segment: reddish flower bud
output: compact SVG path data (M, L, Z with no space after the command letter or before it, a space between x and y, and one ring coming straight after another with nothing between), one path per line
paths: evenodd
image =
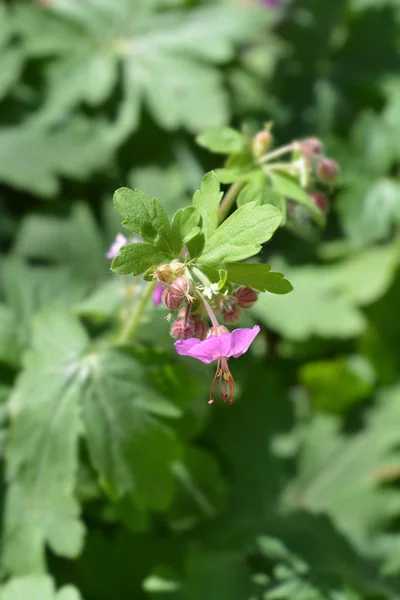
M191 289L191 285L189 281L183 277L179 277L173 281L163 293L162 299L166 307L171 311L178 309L181 304L186 300L188 302L192 300L190 293Z
M322 153L323 148L323 144L317 137L311 137L306 139L301 142L301 149L303 153L312 156L317 156Z
M214 326L210 328L206 335L206 339L210 337L211 336L219 336L226 333L229 333L229 331L226 327L222 325L217 325L219 326Z
M176 339L182 340L198 336L195 336L195 325L193 320L191 318L186 324L183 318L179 318L172 324L170 332L172 337Z
M205 322L199 319L193 319L192 322L194 325L194 337L199 338L197 339L203 340L206 338L208 331L209 328Z
M334 181L337 177L339 173L340 169L338 164L334 161L330 159L326 158L320 161L317 167L317 174L320 180L325 183L330 183Z
M249 308L257 301L258 295L255 290L251 288L246 286L247 287L241 287L236 290L234 294L238 302L238 306L242 308Z
M241 310L236 304L222 311L222 316L224 321L230 323L234 323L238 321L240 319L241 315Z
M259 158L268 152L272 144L273 138L270 132L265 130L259 132L253 137L252 144L252 152L255 159Z
M329 200L327 196L323 193L317 191L310 195L314 203L324 214L328 212L329 208Z

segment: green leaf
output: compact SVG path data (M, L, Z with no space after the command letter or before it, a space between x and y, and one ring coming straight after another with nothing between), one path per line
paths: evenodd
M310 394L315 409L339 414L345 411L354 404L366 398L371 393L374 383L375 377L373 369L366 359L356 355L329 361L319 361L308 363L302 366L299 372L299 379Z
M243 134L229 127L208 128L197 136L196 140L198 144L216 153L229 154L241 152L246 147L246 141Z
M385 239L390 235L393 226L400 224L400 183L388 178L381 178L372 182L362 180L355 182L338 197L337 207L342 224L348 237L357 244L365 244Z
M0 100L4 98L17 82L21 75L24 59L23 54L19 48L9 49L1 48L0 59L0 71L2 75L0 83Z
M132 231L141 235L145 241L152 243L156 246L158 251L170 252L171 229L168 217L160 203L155 199L151 200L146 194L139 190L132 191L128 188L119 188L114 195L114 205L117 212L124 218L123 225Z
M225 125L230 115L224 78L216 65L233 59L238 44L249 40L273 20L269 11L255 8L218 5L203 6L186 11L170 7L166 12L154 2L138 7L132 3L119 1L108 4L91 2L82 7L51 5L44 14L38 7L18 7L16 22L28 54L34 57L52 57L51 67L46 69L46 86L49 90L48 101L40 116L49 124L61 120L65 114L82 102L94 104L107 100L115 86L116 77L121 73L123 95L120 124L116 124L116 136L119 142L138 126L141 105L145 102L152 116L161 127L172 130L184 127L196 132L205 127ZM34 34L42 30L41 40Z
M201 221L201 216L195 207L188 207L177 210L173 218L171 230L171 243L173 250L176 255L179 255L184 245L191 241L194 238L201 233L200 223Z
M193 549L185 558L185 589L188 590L187 595L191 600L202 600L206 598L210 600L242 600L250 597L253 589L251 584L249 567L246 563L245 557L242 553L223 549L206 551L199 549Z
M177 482L177 489L168 516L171 526L177 531L190 529L196 526L205 519L215 518L224 506L225 489L218 464L213 456L202 450L192 447L185 447L182 460L174 464L173 472Z
M83 379L79 361L89 342L86 334L78 322L62 309L44 311L34 322L32 351L27 354L23 370L18 379L11 401L12 424L8 438L7 457L7 469L8 491L6 505L3 564L7 571L19 574L44 571L45 565L45 548L47 544L58 555L74 558L81 551L84 531L82 523L78 520L79 506L74 496L78 456L78 438L81 431L79 400L82 390Z
M266 291L276 294L286 294L293 290L293 288L289 281L287 281L281 273L270 273L271 267L265 264L237 263L227 264L224 267L227 271L228 280L242 285L251 287L259 291L265 292Z
M258 253L261 249L261 244L269 240L281 222L281 213L271 205L257 206L252 202L239 208L225 221L219 227L207 242L199 261L207 265L216 265L227 262L233 262L245 259Z
M237 198L237 203L238 207L242 206L250 202L254 202L258 205L264 204L267 196L267 189L265 175L261 172L251 180L247 182L240 192Z
M65 586L56 592L54 583L50 577L44 576L27 576L13 579L0 589L0 600L81 600L80 594L76 588L71 586Z
M382 485L397 476L399 432L397 425L400 414L400 389L395 387L378 395L376 406L370 411L365 424L359 432L352 435L346 435L340 432L341 423L337 417L317 415L302 433L297 476L287 489L283 498L284 505L288 508L304 508L315 513L326 512L340 528L359 542L368 536L387 520L399 514L400 499L399 490Z
M180 458L180 448L176 437L170 428L160 421L159 416L176 418L180 414L175 407L150 387L150 373L126 354L116 350L111 350L87 356L88 380L83 399L83 415L91 458L96 469L99 473L101 482L112 497L119 498L127 494L132 494L139 508L147 508L157 510L164 510L171 501L173 492L173 477L170 465Z
M220 191L220 186L217 177L213 171L204 176L202 180L200 189L196 191L193 197L193 206L198 210L202 217L203 223L203 230L206 240L214 233L218 226L219 214L219 205L223 194Z
M18 255L33 261L44 261L71 266L77 274L81 275L87 280L97 281L104 276L107 266L107 262L104 256L104 245L102 236L93 214L88 205L83 203L77 203L72 206L70 215L65 218L36 214L28 214L22 221L16 236L13 250ZM85 260L81 260L84 255Z
M68 121L68 125L50 131L31 125L0 127L0 180L19 189L27 190L31 193L47 197L56 195L59 189L59 176L81 179L109 164L113 145L113 141L108 127L100 121L78 118Z
M0 361L13 367L17 367L19 364L21 350L18 337L18 327L16 318L12 310L0 304Z
M153 244L137 242L121 247L120 254L113 259L111 267L114 272L120 274L124 274L139 275L153 266L158 264L164 260L168 260L167 256L157 251L155 246Z
M322 212L316 207L311 198L296 181L296 180L287 175L275 171L267 173L271 180L274 191L275 190L287 198L295 201L308 209L312 217L320 226L324 226L326 219Z
M70 269L63 267L55 267L29 266L16 257L9 257L2 265L2 274L4 293L8 306L12 307L17 327L17 336L13 341L23 348L29 337L32 319L40 309L56 302L61 303L67 306L76 304L91 290L91 282Z
M319 266L307 265L293 267L277 262L276 267L282 269L293 284L294 293L283 297L260 297L252 308L253 313L271 328L292 340L303 340L313 336L340 338L352 337L362 332L366 325L366 319L360 307L370 304L382 296L389 288L393 280L395 271L400 259L399 246L395 243L389 246L373 248L334 265Z

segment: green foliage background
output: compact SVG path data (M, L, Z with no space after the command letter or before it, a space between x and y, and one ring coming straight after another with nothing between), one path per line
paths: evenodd
M400 598L400 390L399 386L400 218L400 1L392 0L283 0L277 10L249 2L191 0L44 0L40 2L0 2L0 429L2 532L1 600L122 600L148 598L156 600L347 600ZM121 226L110 201L116 187L138 187L161 200L169 215L187 204L205 172L222 165L221 158L196 145L195 138L205 127L226 125L258 127L272 119L277 143L317 134L343 169L324 234L304 239L282 229L263 249L263 260L285 274L295 289L286 296L262 294L252 313L264 330L251 352L232 365L239 393L233 406L207 406L209 368L176 358L162 310L149 308L133 345L117 348L112 342L114 331L136 299L129 279L110 274L105 252Z

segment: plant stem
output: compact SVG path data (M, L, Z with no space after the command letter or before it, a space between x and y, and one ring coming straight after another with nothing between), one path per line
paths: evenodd
M211 286L211 282L208 278L201 270L196 267L192 266L191 269L192 272L196 277L204 286L204 287L208 287Z
M219 325L218 321L211 307L199 290L197 290L197 293L203 303L205 308L212 323L213 327L218 327Z
M123 344L129 342L134 335L140 324L141 318L148 303L158 282L154 281L147 284L144 289L138 302L135 304L134 309L125 323L117 339L117 344Z
M285 154L291 152L295 149L296 145L296 143L291 143L263 156L259 159L258 158L257 164L261 165Z
M241 181L237 181L231 185L221 202L219 208L219 223L221 223L227 216L233 204L245 182Z

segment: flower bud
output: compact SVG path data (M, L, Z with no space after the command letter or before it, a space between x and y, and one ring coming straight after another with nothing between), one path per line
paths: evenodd
M330 183L334 181L337 177L339 173L339 165L334 161L330 159L326 158L320 161L317 167L317 173L318 177L322 182L326 183Z
M154 278L156 278L159 282L163 284L167 283L173 279L174 275L172 268L170 264L164 264L160 265L154 269Z
M179 318L172 324L170 332L172 337L179 340L182 340L190 338L195 337L195 332L196 330L194 321L191 318L186 324L184 318Z
M192 299L190 295L191 285L189 281L183 277L179 277L170 283L167 289L163 291L162 299L166 307L171 311L178 309L181 304L186 300L188 303Z
M194 337L199 338L197 339L203 340L206 338L208 331L209 328L205 322L199 319L193 319L192 322L194 326Z
M315 137L311 137L304 140L300 143L301 151L305 154L309 156L316 156L320 155L323 149L323 145L321 141Z
M222 316L224 321L230 323L234 323L238 321L240 319L241 315L241 310L236 304L222 311Z
M252 138L252 151L254 158L258 159L266 153L267 153L270 148L272 144L273 138L270 132L265 130L259 132Z
M185 266L183 263L175 263L173 264L162 264L158 266L154 269L154 278L164 285L169 283L173 281L177 277L181 276L184 272Z
M225 334L225 333L229 333L229 331L226 327L222 325L217 325L219 326L214 326L210 328L206 335L206 339L210 337L211 336L217 336Z
M246 286L247 287L241 287L236 290L234 294L238 302L238 306L242 308L249 308L257 301L258 295L255 290L251 288Z
M324 193L317 191L310 195L312 196L311 197L313 202L325 215L328 211L329 209L329 199Z

